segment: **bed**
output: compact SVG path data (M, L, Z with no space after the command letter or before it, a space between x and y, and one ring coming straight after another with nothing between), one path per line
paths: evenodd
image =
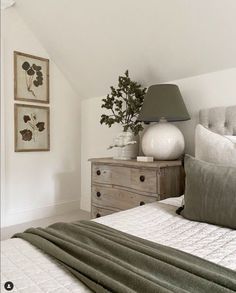
M103 217L93 221L127 233L132 235L171 247L180 250L207 260L211 262L230 269L236 271L236 230L221 227L214 225L187 220L181 216L176 214L177 207L181 206L182 201L182 197L177 198L170 198L163 201L149 204ZM91 292L84 284L77 279L52 257L49 256L23 239L17 238L2 241L1 248L2 261L1 280L1 292L7 292L4 288L4 282L9 281L14 282L14 289L10 292L58 292ZM236 135L236 107L221 108L208 109L200 112L200 122L206 126L221 134L232 135Z

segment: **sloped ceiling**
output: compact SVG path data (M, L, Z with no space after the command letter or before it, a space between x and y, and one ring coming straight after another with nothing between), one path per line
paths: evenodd
M116 83L118 75L129 69L132 77L145 85L169 81L233 67L236 67L236 0L115 0L18 0L15 7L37 36L49 53L51 57L65 74L80 96L84 98L105 95L109 90L109 86Z

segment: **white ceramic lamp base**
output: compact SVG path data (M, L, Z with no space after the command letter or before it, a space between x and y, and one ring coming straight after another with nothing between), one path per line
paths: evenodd
M183 154L185 146L183 134L181 132L176 126L170 123L166 122L160 122L153 125L148 128L144 134L142 141L142 147L143 153L147 156L153 156L157 160L174 160L179 158Z

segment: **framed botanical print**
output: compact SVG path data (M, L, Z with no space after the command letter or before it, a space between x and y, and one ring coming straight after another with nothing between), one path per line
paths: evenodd
M15 51L14 54L14 94L15 100L19 100L24 101L42 103L49 103L49 60L44 58L31 55Z
M50 151L50 112L49 107L38 106L21 104L15 104L15 152L40 151Z

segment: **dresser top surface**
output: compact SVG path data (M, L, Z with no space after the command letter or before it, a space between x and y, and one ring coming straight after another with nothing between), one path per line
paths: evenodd
M162 168L167 167L180 166L182 165L182 161L181 160L167 161L161 161L145 162L141 162L134 159L132 160L119 160L111 158L107 157L109 158L92 158L88 160L91 162L97 164L101 164L112 165L128 167L137 167L156 168Z

